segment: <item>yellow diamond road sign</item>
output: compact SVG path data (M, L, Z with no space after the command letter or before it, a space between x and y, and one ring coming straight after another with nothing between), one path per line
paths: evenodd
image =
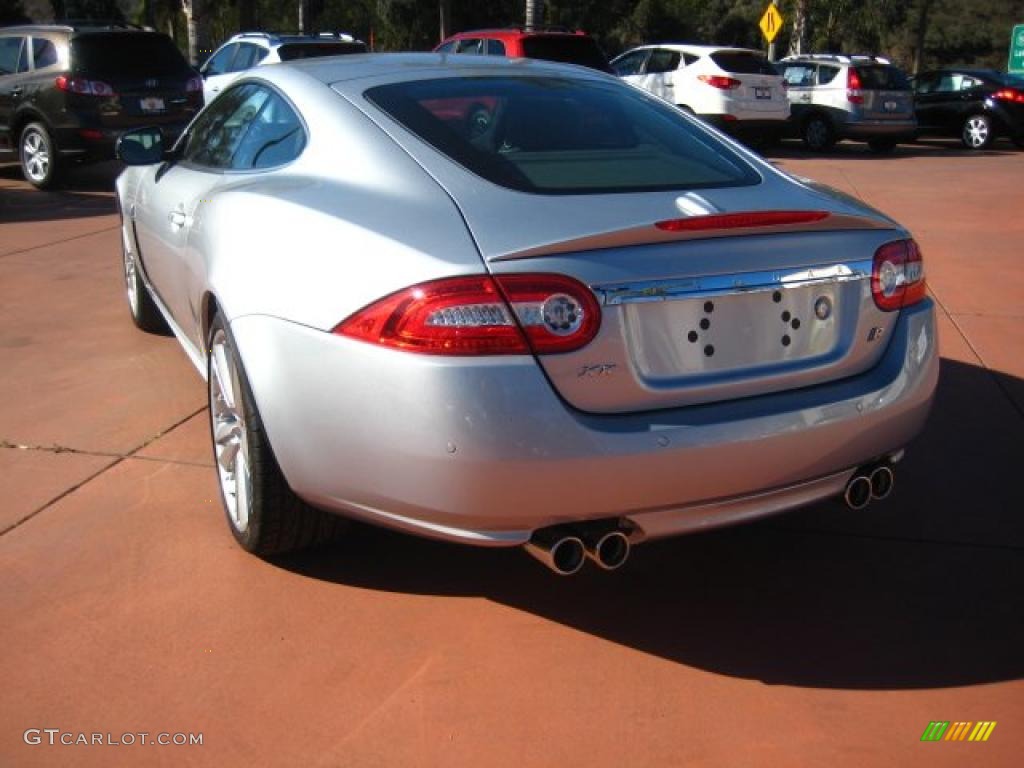
M771 3L768 7L761 19L759 25L768 43L773 42L779 31L782 25L783 20L774 3Z

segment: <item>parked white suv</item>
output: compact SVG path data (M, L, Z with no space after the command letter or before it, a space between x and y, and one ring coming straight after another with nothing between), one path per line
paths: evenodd
M749 49L681 44L662 44L637 47L622 54L610 62L613 71L627 82L650 92L731 133L756 140L771 141L780 136L790 115L790 107L782 77L762 52Z
M204 97L207 104L224 88L246 70L257 65L306 58L367 52L366 44L349 35L342 33L322 33L314 35L281 35L263 32L243 32L235 35L216 50L199 69L204 81Z

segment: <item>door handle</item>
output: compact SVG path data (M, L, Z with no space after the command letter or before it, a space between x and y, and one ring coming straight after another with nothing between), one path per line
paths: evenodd
M168 215L168 219L171 225L172 229L178 229L190 225L190 218L184 211L178 210L173 210Z

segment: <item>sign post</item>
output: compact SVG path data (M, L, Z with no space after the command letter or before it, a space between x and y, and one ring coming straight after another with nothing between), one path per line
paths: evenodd
M783 19L776 6L774 0L766 10L759 23L759 26L765 38L769 45L768 57L770 61L774 61L775 57L775 50L774 41L783 23Z
M1007 68L1009 73L1024 73L1024 24L1019 24L1014 27L1011 35L1008 64Z

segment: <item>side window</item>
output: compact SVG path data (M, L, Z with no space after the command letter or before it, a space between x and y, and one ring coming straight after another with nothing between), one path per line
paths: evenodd
M639 50L624 55L615 60L611 65L614 72L619 77L639 74L649 53L649 50Z
M56 46L49 40L42 38L32 38L32 45L34 68L38 70L55 65L58 61Z
M662 73L677 70L680 59L680 53L665 49L656 49L651 54L646 66L646 73L651 74Z
M917 94L927 94L935 90L936 78L934 75L921 75L914 79L914 89Z
M962 77L961 75L950 73L943 73L939 78L938 82L935 88L935 92L948 93L958 91Z
M815 77L815 66L808 64L789 64L784 67L783 72L783 76L784 80L789 87L808 87L814 85Z
M839 71L838 67L823 65L818 67L818 76L817 80L818 84L823 85L830 83L835 79Z
M226 46L217 52L203 65L202 70L203 74L208 76L224 74L229 71L229 67L232 59L238 47L237 42Z
M0 37L0 76L15 74L18 70L19 62L22 54L23 44L26 38L19 36L13 36L9 37Z
M504 44L501 40L489 39L486 42L486 53L489 55L502 56L506 56L506 49Z
M230 65L230 71L235 72L242 71L250 68L256 64L260 59L259 53L263 50L259 46L249 43L240 43Z
M284 99L275 93L268 91L268 97L264 102L234 154L231 165L233 169L243 170L275 167L294 160L301 152L307 143L301 120Z
M229 168L234 154L241 143L249 126L259 113L270 95L269 91L254 84L248 83L227 90L198 118L189 133L182 157L185 162L213 169Z
M18 61L17 72L20 73L24 73L30 71L28 38L23 38L25 44L22 45Z
M481 39L465 39L458 42L456 52L462 54L481 54L482 43Z
M436 52L441 53L453 53L456 45L456 41L450 41L438 47Z
M960 91L967 91L977 87L981 85L981 81L975 78L967 76L964 77L960 85Z
M696 55L688 53L682 53L684 66L689 66L697 61L700 57Z

